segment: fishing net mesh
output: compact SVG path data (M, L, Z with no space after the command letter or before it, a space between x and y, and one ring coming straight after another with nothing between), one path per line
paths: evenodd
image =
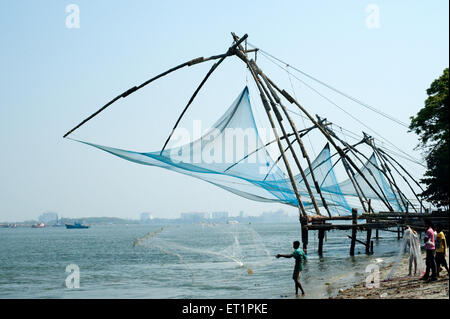
M398 273L398 269L406 253L409 257L409 270L411 275L423 275L425 270L425 266L422 257L420 245L420 241L417 233L412 229L409 226L405 231L399 251L396 257L393 265L385 280L391 280Z
M162 227L156 231L148 233L135 241L134 246L153 250L160 254L158 261L162 259L161 254L169 258L167 265L175 265L174 260L185 269L182 271L190 273L193 282L200 283L206 272L216 272L220 269L221 277L241 275L251 275L273 261L273 256L265 246L261 237L251 226L242 224L226 224L202 223L190 225L174 225ZM186 232L191 232L192 236L186 236Z
M161 167L200 179L245 198L263 202L277 202L297 207L298 203L289 178L279 165L278 161L273 160L268 150L268 143L264 143L258 132L251 106L248 89L246 86L227 110L213 126L203 135L198 139L160 151L152 152L138 152L110 147L87 142L79 141L129 161L145 165ZM338 183L331 158L329 145L326 144L311 165L320 188L332 216L347 215L351 214L350 199L352 207L361 208L361 205L353 201L358 195L349 180ZM388 201L398 207L398 202L395 194L379 170L374 155L361 170L366 174L369 169L373 172L374 178L370 174L366 176L373 185L379 185L385 194ZM312 210L313 206L305 182L299 173L295 178L303 204L308 210ZM356 173L355 177L367 198L374 199L373 207L379 198L361 177ZM311 190L319 206L324 207L316 188L312 186ZM307 181L310 185L314 185L309 167L305 172ZM175 133L173 140L178 140Z

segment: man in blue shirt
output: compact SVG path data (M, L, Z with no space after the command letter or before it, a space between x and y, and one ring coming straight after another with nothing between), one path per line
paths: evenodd
M292 254L286 255L278 254L277 253L276 258L284 257L285 258L290 258L294 257L295 259L295 264L294 268L293 277L292 277L295 283L296 296L297 294L298 296L298 289L299 287L302 292L302 296L306 295L299 281L301 272L303 269L303 261L307 261L307 256L300 247L300 242L298 241L294 241L293 244L294 251Z

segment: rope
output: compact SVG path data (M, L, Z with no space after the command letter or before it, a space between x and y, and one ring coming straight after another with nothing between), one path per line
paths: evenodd
M297 101L297 96L294 88L292 80L290 76L290 73L287 68L289 67L287 64L286 68L286 72L288 76L294 97ZM314 157L317 157L315 150L312 143L309 135L307 135L308 140L314 155ZM306 124L304 117L302 117L302 121L305 128L307 127Z
M291 74L291 76L309 88L317 94L338 108L349 116L356 121L366 128L371 131L378 136L387 143L394 147L396 149L407 157L408 157L410 161L425 167L427 167L420 162L420 161L414 158L406 152L405 152L398 147L373 129L368 126L350 113L345 110L340 106L333 101L328 98L311 86L302 80L295 76L295 75ZM285 70L283 67L263 54L269 61L273 63L280 68L284 70ZM292 68L293 67L287 64L285 65L288 66Z
M368 109L404 127L409 128L409 126L403 122L396 118L365 103L360 100L349 95L314 77L299 69L292 66L278 58L263 50L259 48L259 51L264 55L276 60L281 63L289 66L294 70L307 77L323 85L339 94ZM249 43L248 43L249 46L256 47Z

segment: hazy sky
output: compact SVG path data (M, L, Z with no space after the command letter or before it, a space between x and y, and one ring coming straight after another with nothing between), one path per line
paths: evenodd
M0 52L0 150L0 221L18 221L35 218L44 211L54 211L65 217L106 216L137 218L142 211L152 212L155 217L175 217L186 211L227 211L237 215L241 210L252 215L282 207L293 213L295 209L279 205L258 203L244 199L204 182L162 169L137 165L61 137L64 133L116 95L173 66L195 57L224 53L231 43L231 30L240 35L248 33L250 42L295 66L405 122L423 106L429 84L448 66L449 47L448 38L448 1L225 1L0 1L0 29L2 45ZM178 115L210 65L199 65L179 72L119 102L74 133L74 137L100 144L140 151L154 151L161 148ZM247 70L237 58L230 58L217 70L181 123L187 127L196 118L209 125L222 114L246 84ZM347 100L339 99L341 106L398 146L420 159L420 153L413 151L418 138L404 128ZM361 126L347 115L298 83L294 83L295 93L306 108L356 132L361 132ZM282 86L290 90L290 83L285 73L260 56L257 62ZM67 28L66 6L75 3L80 11L79 28ZM365 11L371 3L379 8L379 25L367 17L374 11ZM257 120L263 117L261 106L255 102L254 109ZM258 98L249 78L250 97ZM313 141L316 152L324 145ZM422 171L415 166L414 173L420 177Z

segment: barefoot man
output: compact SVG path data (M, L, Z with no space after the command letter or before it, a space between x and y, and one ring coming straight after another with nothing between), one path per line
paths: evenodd
M295 283L295 287L296 295L298 295L298 289L300 288L303 297L305 293L301 285L299 280L300 278L301 272L303 269L303 260L307 261L307 256L303 250L299 248L300 246L300 242L298 241L294 241L293 244L294 252L291 254L287 255L277 254L276 258L284 257L285 258L290 258L294 257L295 259L295 265L293 275L293 279Z

